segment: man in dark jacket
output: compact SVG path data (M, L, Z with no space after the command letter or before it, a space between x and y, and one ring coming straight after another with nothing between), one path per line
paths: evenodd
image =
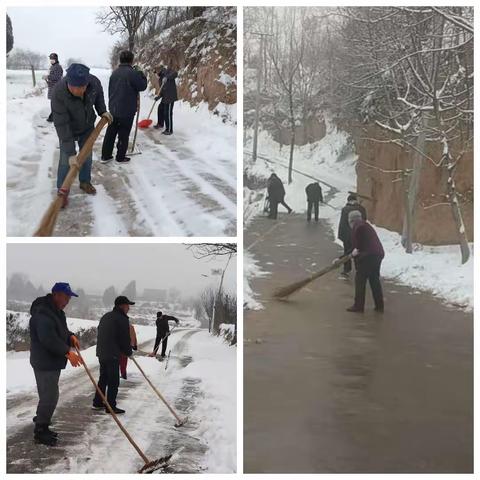
M59 81L54 88L51 101L54 123L60 143L60 155L57 174L57 181L58 195L63 197L63 207L67 206L69 190L61 188L72 162L76 161L76 142L82 148L94 128L96 118L95 109L98 115L107 118L110 125L113 119L111 115L106 109L102 85L99 79L89 73L89 68L84 65L73 63L67 70L66 77ZM86 194L95 194L96 190L91 183L91 175L92 157L90 153L79 172L80 187Z
M157 129L163 128L165 123L165 129L162 133L166 135L171 135L173 132L173 110L174 102L178 100L177 88L175 80L179 74L172 67L172 63L171 61L168 69L162 66L157 73L159 78L160 88L159 94L155 98L157 101L161 99L158 109L158 123L153 127Z
M132 66L134 58L133 52L127 51L121 51L119 58L120 63L118 67L112 74L109 81L109 110L113 117L113 121L107 128L104 139L102 149L102 161L105 163L111 160L115 139L118 135L116 161L120 163L131 160L126 155L130 133L139 101L139 92L144 91L147 87L147 79L143 73L136 67Z
M121 354L131 357L132 353L128 312L131 305L136 304L124 296L120 296L115 299L113 310L105 314L101 319L98 326L96 354L99 360L100 366L100 376L98 382L98 386L107 399L114 412L118 414L125 413L125 410L121 409L116 406L116 399L118 391L119 381L119 362ZM96 390L93 402L93 409L97 410L104 409L106 413L110 413L104 404L102 398Z
M175 316L164 315L160 310L157 314L156 324L157 332L153 351L149 356L156 356L157 352L161 341L162 343L161 357L164 358L165 356L168 341L168 337L170 333L169 321L175 321L177 326L179 324L179 320Z
M272 173L268 180L267 185L267 189L268 197L270 205L270 213L268 218L276 219L278 214L278 203L282 204L288 211L288 213L292 213L292 209L288 206L284 200L285 194L285 190L282 182L278 176L274 173Z
M71 347L81 348L76 336L68 328L64 311L72 296L77 297L68 283L59 282L52 287L52 293L42 297L38 297L32 304L30 309L31 317L29 324L30 342L30 363L34 371L39 399L35 416L33 420L35 424L34 431L34 438L36 442L51 446L57 443L58 434L49 428L59 397L59 390L58 386L61 370L65 368L68 360L75 367L81 365L81 359L75 352L70 350Z
M51 101L54 86L60 81L63 75L63 69L59 63L58 59L58 55L55 53L50 53L49 59L51 64L48 75L43 77L47 84L48 88L47 98ZM53 115L52 110L47 119L48 122L53 122Z
M365 304L366 282L369 281L375 305L375 311L380 312L384 312L384 305L383 294L380 279L380 271L381 263L384 257L384 249L374 229L370 224L363 220L361 213L357 210L354 210L349 213L348 220L349 224L352 229L352 256L354 257L356 270L355 283L355 299L354 304L346 311L363 313Z
M307 222L310 222L311 220L312 209L314 209L315 222L318 222L319 214L319 202L323 203L323 199L322 190L318 182L313 182L308 185L305 189L307 198Z
M365 208L359 204L356 194L350 193L347 198L347 204L342 208L338 231L338 238L342 241L344 248L344 255L349 255L352 251L352 230L348 221L348 216L351 211L359 211L363 220L367 221L367 213ZM351 261L344 263L342 275L347 279L352 267Z

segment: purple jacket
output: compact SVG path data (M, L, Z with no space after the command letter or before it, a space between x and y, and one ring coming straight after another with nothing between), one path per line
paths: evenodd
M368 255L375 255L384 258L384 250L379 238L374 229L370 224L362 220L358 220L354 225L352 231L352 247L358 249L360 255L356 258L362 258Z

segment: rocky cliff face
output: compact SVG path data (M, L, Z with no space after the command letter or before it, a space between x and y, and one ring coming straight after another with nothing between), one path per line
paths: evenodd
M236 63L236 7L212 7L207 10L203 16L187 21L170 28L148 42L138 53L139 62L143 64L149 76L152 86L158 88L158 79L153 72L154 68L171 63L179 74L177 82L179 98L194 105L207 101L210 110L214 110L219 103L230 104L236 103L236 88L237 84Z
M379 138L380 131L371 128L363 131L354 128L353 133L358 156L357 171L357 192L369 198L362 201L368 211L370 220L375 224L400 233L402 232L404 210L403 205L403 186L398 174L385 172L391 170L400 170L411 167L413 163L413 155L392 144L361 140L360 137ZM447 180L442 169L434 166L430 161L424 160L421 172L415 222L414 242L430 245L455 244L458 240L450 206L442 204L446 202L445 196ZM473 242L473 152L468 152L459 163L454 176L468 239ZM431 148L426 152L432 159L439 159L441 155L440 148Z

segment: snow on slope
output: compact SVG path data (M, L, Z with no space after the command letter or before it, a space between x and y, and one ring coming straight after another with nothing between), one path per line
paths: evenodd
M473 254L465 265L461 265L459 247L455 245L434 247L416 245L415 251L410 255L405 253L401 243L399 234L380 227L374 226L387 254L382 264L382 276L422 291L427 291L447 302L469 310L473 309L474 302L473 277ZM294 168L328 183L336 189L328 202L330 206L321 205L320 216L329 222L335 238L337 233L340 210L344 205L349 191L356 191L356 155L350 151L348 135L334 126L331 122L327 122L327 133L323 139L311 145L295 148ZM245 163L250 174L266 179L274 170L284 183L286 191L286 201L296 212L306 212L305 186L313 180L297 173L293 173L293 183L287 186L287 168L258 159L255 165ZM288 147L281 148L266 132L260 132L258 146L259 154L288 166ZM249 205L249 215L246 221L262 211L263 201L257 201L253 207ZM332 189L321 183L324 196L332 195ZM245 281L246 299L251 299L248 282ZM251 143L247 143L246 150L251 150ZM251 196L251 192L247 190L244 197Z

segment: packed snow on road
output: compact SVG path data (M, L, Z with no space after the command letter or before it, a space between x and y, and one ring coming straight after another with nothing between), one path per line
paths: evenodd
M235 235L236 227L236 105L219 104L212 112L204 102L193 108L188 102L178 101L175 107L175 134L167 137L151 127L145 130L139 129L135 151L142 154L133 155L129 164L99 163L104 131L95 144L93 155L93 182L98 194L93 197L84 194L75 183L70 195L70 203L67 209L61 212L54 235L63 236L210 236ZM55 182L59 151L59 144L54 125L45 121L50 112L50 103L46 97L46 86L41 79L33 89L30 71L7 70L7 231L9 236L31 236L56 193ZM146 118L154 101L153 94L146 91L141 94L140 118ZM107 69L92 69L91 73L101 80L106 101L108 100L108 83L111 71ZM40 71L36 73L38 79L47 72ZM151 117L156 117L156 107Z

